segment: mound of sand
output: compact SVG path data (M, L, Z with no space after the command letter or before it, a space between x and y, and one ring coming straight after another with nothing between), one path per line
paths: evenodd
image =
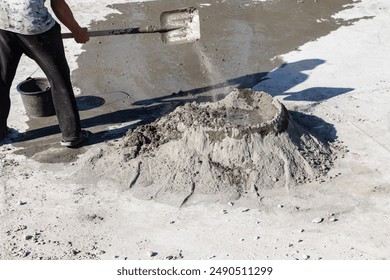
M284 106L266 93L249 90L240 90L236 89L218 102L200 103L189 103L177 108L171 113L152 123L138 127L130 132L113 147L113 151L106 151L102 159L113 161L119 161L128 176L128 186L135 197L154 200L176 205L211 200L225 202L236 200L242 196L261 197L263 190L283 187L288 189L298 184L317 179L329 170L332 164L332 155L329 149L295 123L290 117Z
M166 203L180 205L208 200L225 202L235 200L243 196L261 197L262 190L284 187L288 189L298 184L320 178L332 166L332 157L330 149L318 141L291 120L285 107L266 93L249 90L234 90L223 99L217 102L201 103L189 103L177 108L171 113L150 124L141 126L131 131L113 147L113 151L106 151L99 159L111 160L120 158L120 166L127 175L128 186L135 197L143 199L152 199Z

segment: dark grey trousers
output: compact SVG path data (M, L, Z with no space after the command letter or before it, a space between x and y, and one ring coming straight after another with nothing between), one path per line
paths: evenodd
M7 31L0 30L0 131L4 131L7 126L7 120L10 110L11 105L10 98L10 89L22 54L25 54L36 62L41 68L50 82L53 101L63 140L67 141L71 141L79 137L80 131L80 119L70 78L70 71L65 56L60 27L57 22L56 25L48 31L44 33L36 35L23 35Z

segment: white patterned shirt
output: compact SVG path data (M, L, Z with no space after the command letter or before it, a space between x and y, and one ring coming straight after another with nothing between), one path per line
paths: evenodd
M29 35L33 35L42 33L47 31L52 28L55 24L54 20L48 11L44 4L46 0L0 0L0 29L10 31L21 34Z

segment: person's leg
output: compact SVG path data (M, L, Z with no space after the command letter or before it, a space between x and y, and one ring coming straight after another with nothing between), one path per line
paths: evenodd
M16 72L16 70L22 54L22 50L21 50L13 33L1 30L0 31L0 140L6 136L8 130L7 125L7 121L10 110L11 105L10 98L10 88Z
M57 23L53 28L46 32L38 35L18 35L24 49L24 53L37 62L46 75L50 83L54 105L59 124L62 134L63 140L69 142L76 140L80 137L81 130L80 125L80 119L76 102L70 78L70 71L66 59L60 29L60 27Z

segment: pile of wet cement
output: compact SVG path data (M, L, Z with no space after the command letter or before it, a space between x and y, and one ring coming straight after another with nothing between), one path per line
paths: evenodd
M216 201L225 202L235 200L243 196L261 197L262 190L284 187L289 188L298 184L318 179L328 171L332 164L332 154L330 150L293 121L284 106L266 93L249 90L235 90L222 100L211 103L187 103L169 114L152 123L138 127L130 132L114 147L114 151L105 153L104 158L110 159L110 152L117 161L119 152L122 156L121 163L128 175L128 184L135 197L179 205L204 201L211 197Z

